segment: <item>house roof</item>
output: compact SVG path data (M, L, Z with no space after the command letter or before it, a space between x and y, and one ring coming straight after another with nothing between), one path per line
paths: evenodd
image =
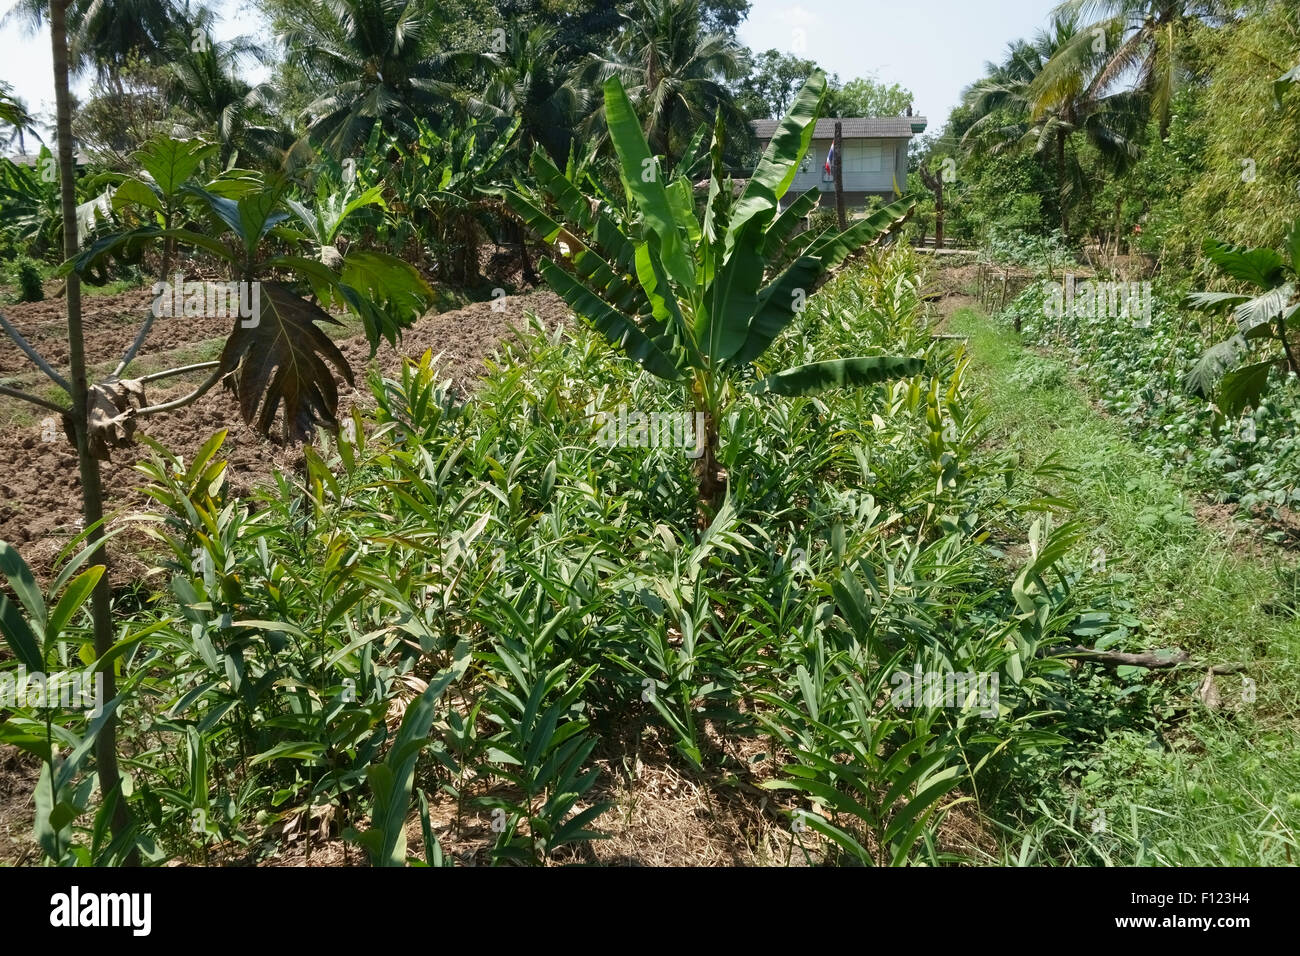
M7 157L17 165L32 167L36 167L40 159L40 153L17 153ZM76 165L83 166L89 162L89 157L83 152L77 151L74 156ZM57 153L53 153L52 156L57 163Z
M843 138L909 138L924 129L927 124L926 118L922 116L892 116L880 117L840 118ZM766 140L772 137L778 125L777 120L752 120L751 124L756 138ZM823 118L817 120L814 132L814 139L833 139L835 118Z

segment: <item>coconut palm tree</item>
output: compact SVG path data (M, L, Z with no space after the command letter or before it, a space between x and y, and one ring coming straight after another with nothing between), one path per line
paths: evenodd
M1114 39L1106 46L1104 63L1097 78L1102 88L1112 86L1124 77L1134 76L1133 88L1146 94L1153 118L1158 122L1162 138L1167 135L1174 94L1186 71L1178 56L1179 42L1194 22L1221 23L1230 15L1224 0L1066 0L1055 9L1055 15L1085 20L1092 23L1075 37L1074 44L1091 47L1100 36Z
M1081 44L1076 20L1059 17L1030 41L1011 44L1005 62L989 67L989 75L968 89L965 101L977 118L962 139L964 148L990 150L1026 148L1052 161L1057 181L1061 231L1070 232L1070 205L1076 194L1088 187L1086 177L1076 152L1067 148L1074 137L1082 134L1117 176L1137 158L1136 136L1140 131L1145 99L1138 91L1108 92L1106 44ZM1102 39L1119 37L1117 26Z
M17 145L19 153L25 153L25 137L28 132L41 142L41 138L35 126L35 120L24 102L13 94L12 86L6 83L0 82L0 127L9 127L9 132L0 139L0 144L7 148Z
M224 168L242 152L263 159L275 149L287 145L288 134L271 123L271 107L274 101L274 88L269 84L250 84L240 76L240 66L247 58L265 58L265 50L245 36L221 42L213 40L199 46L184 41L194 29L209 32L215 19L210 10L200 9L195 14L169 67L168 94L187 116L193 132L208 136L220 144L219 161Z
M516 115L521 119L518 143L522 157L530 156L535 146L541 145L556 163L563 163L574 140L578 118L584 111L588 97L567 73L559 59L556 29L548 25L539 25L530 29L515 23L506 31L503 50L487 52L479 64L489 78L480 96L470 99L470 110L480 118L504 122Z
M635 7L623 14L625 23L611 56L592 55L583 71L588 86L595 88L611 77L618 77L638 111L652 154L666 156L670 166L678 160L683 147L700 124L711 122L717 110L721 110L727 126L743 128L744 119L734 102L729 83L744 74L744 51L727 32L707 32L702 24L699 0L637 0ZM597 135L604 111L595 112L588 118L587 131Z
M324 93L305 108L304 117L317 144L334 156L342 156L366 140L376 122L388 131L414 135L414 119L434 112L451 101L453 88L441 78L457 66L472 64L478 55L442 52L436 0L305 0L297 10L300 18L284 35L288 60L324 86Z

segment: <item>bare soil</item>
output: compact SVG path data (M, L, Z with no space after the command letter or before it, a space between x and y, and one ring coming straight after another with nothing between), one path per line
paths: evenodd
M10 422L0 433L0 539L13 543L36 570L47 573L60 549L81 530L80 483L75 451L54 419L17 400L0 399L0 419ZM566 319L570 312L560 297L541 291L474 304L449 312L427 315L406 331L395 351L384 342L372 361L364 335L353 335L337 343L354 371L355 390L338 377L341 416L354 404L371 400L365 382L367 365L376 364L385 376L398 374L404 356L417 357L432 349L442 371L458 389L468 390L490 356L513 329L527 326L526 312L535 313L549 328ZM221 454L228 460L232 490L242 495L277 469L294 470L302 463L301 449L264 439L243 423L230 393L217 387L189 407L142 419L137 433L147 435L185 459L217 430L230 429ZM96 371L106 377L130 343L149 300L146 291L85 299L87 358ZM230 320L160 319L128 375L214 359ZM67 362L66 331L62 300L6 306L4 315L57 368ZM119 449L101 467L110 529L124 525L122 518L146 502L137 490L143 479L132 467L150 454L146 447ZM45 380L14 344L0 336L0 380L38 393ZM162 381L146 390L150 403L182 397L201 374ZM142 570L130 561L129 549L119 546L114 581L128 580Z

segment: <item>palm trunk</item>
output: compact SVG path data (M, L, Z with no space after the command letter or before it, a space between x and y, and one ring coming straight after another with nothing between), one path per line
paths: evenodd
M1069 215L1068 211L1066 182L1067 178L1066 161L1066 133L1064 129L1058 129L1056 136L1056 156L1058 187L1058 201L1060 205L1060 212L1061 230L1064 236L1069 237Z
M66 292L72 415L72 427L78 455L85 527L92 528L88 541L96 549L90 563L109 565L101 522L103 517L102 487L98 461L90 455L88 432L88 388L79 277L72 271L66 279ZM76 174L71 127L71 103L68 80L69 70L66 12L69 0L51 0L49 7L56 105L57 146L65 258L72 258L78 251L75 184ZM111 826L114 837L121 835L130 824L121 790L116 751L116 718L110 717L97 734L94 745L101 798L114 801ZM109 575L103 574L91 595L95 656L101 660L113 646ZM111 664L101 669L106 702L117 696L114 668Z

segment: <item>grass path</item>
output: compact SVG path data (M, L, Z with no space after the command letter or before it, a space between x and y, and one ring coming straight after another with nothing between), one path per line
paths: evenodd
M1089 529L1084 560L1103 558L1116 600L1142 623L1131 644L1155 648L1180 645L1199 663L1245 663L1245 673L1216 677L1219 706L1211 710L1196 694L1204 673L1130 674L1139 699L1153 701L1152 734L1133 724L1117 731L1114 724L1065 757L1063 771L1020 815L1030 835L1007 849L1012 858L1083 862L1217 864L1296 864L1300 859L1300 592L1293 559L1230 523L1198 521L1198 499L1128 436L1123 422L1099 413L1063 358L1039 355L975 308L965 307L951 315L948 331L968 336L974 382L988 416L989 437L999 446L1017 450L1025 467L1035 467L1051 455L1074 470L1056 491L1077 503L1076 515ZM1094 678L1103 695L1124 693L1122 676Z

